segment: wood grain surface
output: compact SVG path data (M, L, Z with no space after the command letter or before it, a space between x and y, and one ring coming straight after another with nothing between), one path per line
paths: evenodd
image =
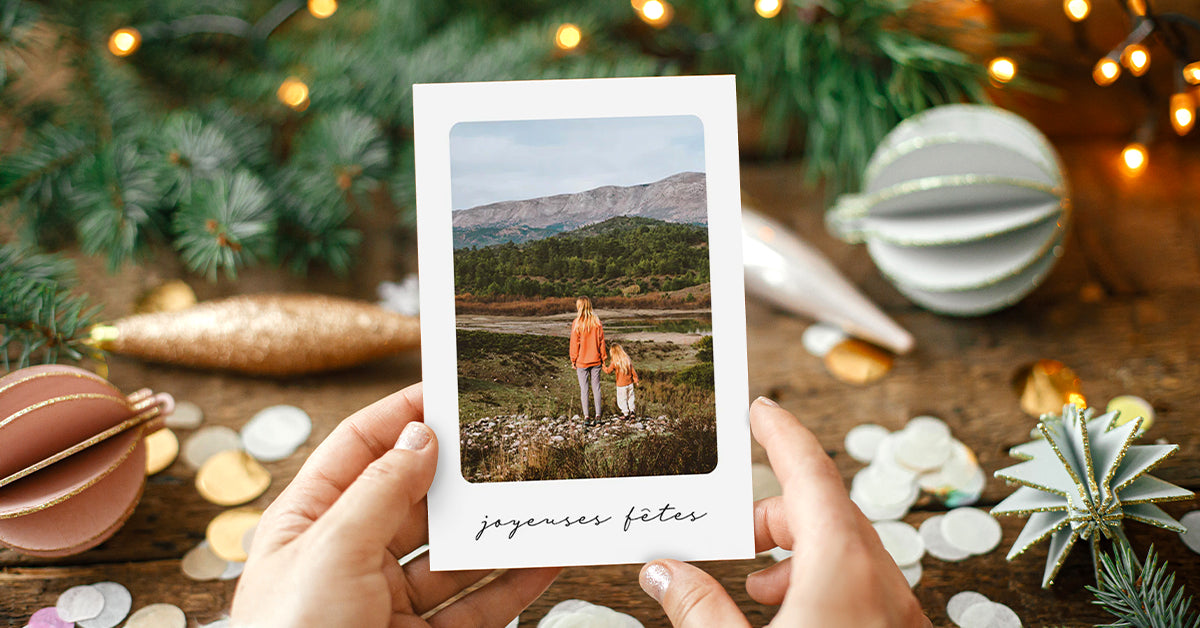
M975 451L987 474L1011 463L1006 449L1025 440L1036 420L1022 413L1010 382L1019 368L1043 357L1061 360L1078 372L1087 398L1098 405L1121 393L1138 394L1153 403L1159 418L1147 436L1181 446L1154 474L1196 491L1200 482L1200 230L1200 152L1156 145L1149 170L1138 180L1123 179L1114 163L1121 144L1114 141L1081 141L1059 145L1071 177L1076 213L1064 259L1040 288L1016 307L980 319L937 317L910 304L879 276L863 249L836 242L823 231L821 192L804 188L798 164L745 165L742 184L757 208L795 227L918 339L915 352L898 358L893 372L875 384L859 388L834 380L797 340L809 322L751 300L748 307L751 396L769 395L796 414L816 433L848 481L861 466L843 453L842 438L853 425L871 421L895 430L919 413L939 416ZM69 586L107 580L121 582L133 592L134 608L161 601L180 605L194 625L219 619L231 604L233 582L193 583L178 570L181 556L202 539L206 524L223 509L204 501L193 488L194 474L179 462L149 480L142 502L122 530L100 547L74 557L41 560L0 549L0 626L22 626L34 610L51 604ZM421 377L415 353L336 373L285 380L257 379L112 358L111 379L126 392L145 386L200 405L209 424L239 428L257 411L272 404L291 403L307 410L316 423L308 443L289 459L265 465L275 477L271 489L253 504L264 508L282 489L310 451L349 413ZM1088 553L1076 550L1051 591L1039 588L1045 545L1009 563L1003 557L1025 520L1004 517L1002 548L984 556L948 564L926 555L917 595L936 626L950 625L944 604L956 592L973 589L1014 608L1027 626L1095 624L1107 620L1082 587L1092 579ZM183 276L203 298L266 291L310 291L373 299L378 280L397 280L416 265L411 235L393 228L390 215L360 214L367 235L360 272L345 281L320 273L302 279L273 269L246 272L239 281L210 284L185 274L170 254L112 276L103 273L101 261L76 255L85 287L113 318L129 312L138 293L167 279ZM570 568L522 615L522 625L533 626L556 601L579 597L634 615L647 626L668 626L662 611L636 584L638 565ZM1200 560L1173 534L1132 522L1126 529L1140 552L1152 542L1192 592L1200 592ZM767 624L776 609L755 604L744 591L745 574L770 565L770 558L701 564L723 583L755 625ZM905 520L915 525L944 509L924 498ZM993 505L1012 489L991 478L981 504ZM1166 505L1175 516L1200 507L1195 500ZM754 444L753 459L765 463L765 452Z

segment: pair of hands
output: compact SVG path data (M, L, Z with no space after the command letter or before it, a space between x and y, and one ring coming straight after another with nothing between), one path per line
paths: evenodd
M428 524L425 496L433 478L437 455L436 437L423 423L422 389L419 383L362 409L345 421L316 449L292 482L263 515L232 608L233 625L263 628L274 626L503 627L543 592L558 574L557 568L511 570L435 613L430 612L490 574L489 570L430 572L427 552L402 566L397 560L428 542ZM759 551L778 545L794 551L793 557L748 577L746 586L751 597L764 604L782 604L773 626L930 626L900 572L882 546L872 527L848 498L840 475L813 435L788 412L762 398L751 407L751 425L755 438L764 445L784 488L784 495L755 503L755 543ZM643 588L662 604L673 625L682 628L749 625L731 598L712 577L687 563L661 559L643 566L640 579Z

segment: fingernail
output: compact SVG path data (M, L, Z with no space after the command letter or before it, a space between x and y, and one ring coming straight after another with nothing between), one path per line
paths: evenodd
M757 403L761 403L768 406L777 408L780 407L776 402L769 398L765 396L760 396L754 401Z
M645 592L657 601L661 603L664 594L671 581L671 573L663 564L655 562L648 565L643 571L640 580L640 584Z
M408 423L397 440L395 447L401 449L417 451L423 448L429 443L431 436L431 430L421 422L415 421Z

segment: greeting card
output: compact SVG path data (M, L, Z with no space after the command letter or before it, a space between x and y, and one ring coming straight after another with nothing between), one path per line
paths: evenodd
M641 562L665 556L684 560L750 558L753 552L745 327L734 78L718 76L417 85L414 100L425 419L439 437L438 471L428 497L431 567L436 570Z

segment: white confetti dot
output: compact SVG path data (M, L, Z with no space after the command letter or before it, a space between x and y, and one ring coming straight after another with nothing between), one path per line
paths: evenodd
M1001 541L1002 530L998 521L987 512L971 507L953 509L943 517L941 527L942 536L947 542L960 549L978 555L993 551Z
M199 429L190 436L184 444L182 452L182 457L185 463L194 470L198 470L209 458L218 453L229 450L236 450L241 448L241 442L238 433L227 427L221 426L210 426Z
M817 357L823 357L836 345L847 339L846 333L834 326L823 323L816 323L806 328L801 337L802 344L809 353Z
M1020 628L1022 624L1019 618L1013 610L1005 605L989 601L972 605L963 612L959 624L963 628Z
M80 585L68 589L59 596L56 603L56 609L61 620L68 622L76 622L97 617L103 611L105 599L101 591L89 585Z
M925 520L919 527L919 533L925 545L926 552L940 560L952 562L957 562L969 557L970 553L951 544L942 536L941 530L943 515L937 515Z
M920 562L916 562L911 565L901 567L901 571L911 589L919 583L923 573L923 569Z
M194 429L200 426L203 421L203 412L196 404L189 401L178 401L175 405L173 412L164 419L166 427L184 429Z
M114 582L98 582L91 586L102 594L104 601L103 609L97 617L78 621L79 628L113 628L122 622L127 616L131 608L132 599L129 591L121 584Z
M863 463L868 463L872 461L880 444L890 433L886 428L875 424L860 424L852 429L845 436L844 445L847 453L856 460Z
M1200 554L1200 510L1188 512L1179 520L1188 531L1180 535L1186 546L1194 552Z
M312 421L308 414L301 409L290 405L277 405L266 408L255 415L241 430L241 442L244 449L258 460L266 462L281 460L289 456L308 439L312 428Z
M963 613L969 608L977 604L984 603L990 603L990 599L980 593L973 591L963 591L956 594L950 598L947 604L946 610L949 617L956 625L961 625Z
M892 557L896 564L902 567L911 565L918 562L925 552L924 544L916 529L907 523L895 521L874 522L873 526L879 536L884 547Z

